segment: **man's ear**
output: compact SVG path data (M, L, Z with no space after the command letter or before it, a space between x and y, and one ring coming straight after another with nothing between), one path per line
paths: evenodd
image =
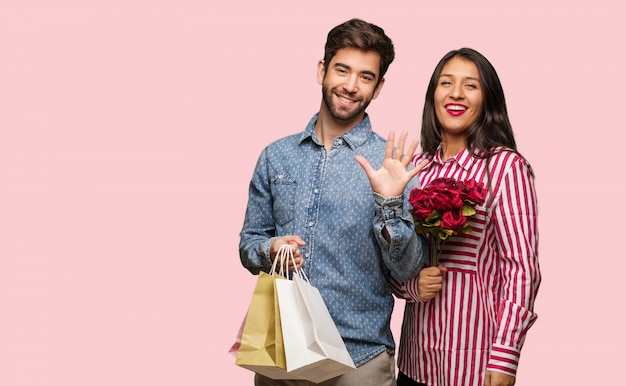
M378 84L375 89L374 92L372 99L378 98L377 97L381 91L385 81L385 78L383 77Z
M324 60L320 60L317 65L317 78L318 84L322 85L325 75L325 71Z

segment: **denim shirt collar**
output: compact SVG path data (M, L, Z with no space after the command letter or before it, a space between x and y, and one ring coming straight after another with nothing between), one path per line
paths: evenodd
M356 149L364 144L372 134L371 122L367 113L365 113L363 120L340 137L349 145L352 150ZM321 143L317 137L314 130L315 124L320 113L316 113L310 120L300 138L298 143L300 144L309 138L311 138L316 144L321 145Z

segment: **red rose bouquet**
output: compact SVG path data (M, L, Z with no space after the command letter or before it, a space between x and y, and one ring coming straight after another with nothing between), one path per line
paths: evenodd
M475 205L482 205L485 201L487 192L482 183L473 180L459 181L452 178L441 177L434 180L425 187L413 189L410 193L409 201L412 206L413 215L416 223L415 230L417 234L428 235L432 265L436 266L438 262L438 256L444 241L450 236L471 233L471 228L469 218L476 214Z

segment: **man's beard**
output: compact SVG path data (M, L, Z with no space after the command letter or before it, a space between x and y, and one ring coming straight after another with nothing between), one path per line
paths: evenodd
M355 106L354 110L348 110L342 109L336 106L333 102L334 91L323 85L322 90L324 103L329 112L334 119L342 121L349 121L353 119L363 113L370 103L372 99L360 100Z

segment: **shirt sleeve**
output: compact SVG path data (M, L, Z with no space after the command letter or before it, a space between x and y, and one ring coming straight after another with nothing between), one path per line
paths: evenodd
M249 187L249 194L243 228L240 234L239 253L242 264L253 274L258 274L261 270L268 272L271 267L270 252L271 245L275 238L276 230L273 220L272 207L272 198L270 188L268 165L266 154L267 150L264 150L258 160Z
M537 204L533 180L529 166L523 159L517 159L504 177L499 188L500 196L494 208L493 215L494 226L498 249L499 269L501 288L500 292L501 296L497 305L496 332L486 370L501 372L515 376L522 347L528 330L534 323L537 317L533 310L535 299L541 279L538 260Z
M390 278L389 284L393 294L398 298L404 300L409 303L424 303L425 301L419 296L418 291L418 277L413 278L408 281L400 281L392 275Z
M408 184L403 196L384 198L380 194L374 193L375 210L374 227L377 241L381 249L384 263L389 269L392 276L401 281L407 281L417 276L418 272L425 264L428 254L425 241L415 233L413 217L409 210L411 205L404 198L413 187L414 182ZM384 237L382 232L385 227L390 237L389 243Z

